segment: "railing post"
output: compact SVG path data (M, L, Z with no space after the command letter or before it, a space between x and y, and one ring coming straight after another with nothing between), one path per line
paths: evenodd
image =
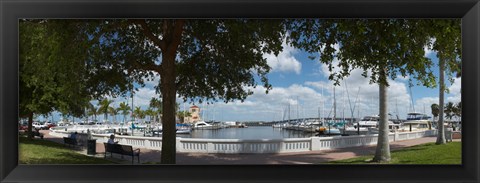
M182 138L177 137L176 140L176 151L179 152L183 152L184 151L183 146L181 139Z
M285 141L281 141L280 146L280 152L286 152L286 146Z
M310 140L311 146L310 150L313 151L319 150L321 149L320 146L320 138L318 137L311 137L311 142Z
M215 145L211 142L207 142L207 153L215 153L214 146Z
M150 141L147 139L144 140L145 148L150 149L151 147Z

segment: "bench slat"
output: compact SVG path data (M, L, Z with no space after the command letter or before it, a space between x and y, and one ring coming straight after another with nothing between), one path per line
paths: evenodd
M105 158L107 152L119 154L124 155L132 156L132 164L133 162L133 157L136 156L138 157L138 162L140 153L139 151L134 151L132 146L127 145L115 144L104 143L105 151Z

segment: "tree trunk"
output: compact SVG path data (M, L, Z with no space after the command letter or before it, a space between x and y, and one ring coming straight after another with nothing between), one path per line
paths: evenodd
M388 121L387 98L387 88L385 84L379 83L379 96L380 116L379 114L380 119L378 127L379 129L376 151L373 161L378 162L386 162L390 161L391 157L390 152L389 142L388 133L389 135L388 126ZM380 77L384 79L386 78L386 76L385 71L381 70L384 72L380 72Z
M176 78L175 55L170 56L166 54L162 54L162 67L163 71L161 75L161 88L163 104L162 106L163 114L161 117L163 129L162 138L161 164L176 164L176 138L175 115L176 93L176 87L175 82Z
M439 116L437 124L437 138L436 143L437 145L442 144L446 144L445 134L444 125L444 96L445 86L444 79L445 65L445 61L443 57L439 55L439 67L440 71L439 78L439 86L440 84L439 91Z
M33 114L34 116L33 112L32 112L28 114L28 130L27 128L28 139L33 139Z

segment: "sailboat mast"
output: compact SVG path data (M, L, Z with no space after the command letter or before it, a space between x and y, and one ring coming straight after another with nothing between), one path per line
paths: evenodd
M296 119L299 120L299 104L298 95L297 97L297 110L296 108L297 112L296 110L297 114Z
M131 107L132 105L131 110L131 116L133 120L134 110L134 102L133 91L133 87L132 85L131 92L131 98L132 102Z
M322 118L324 118L325 114L324 108L325 106L324 107L325 103L325 99L323 90L323 86L321 91L322 93ZM322 120L321 120L322 122L324 121Z
M415 110L413 99L412 91L411 87L409 87L411 100L411 106L413 110L413 112L417 112Z
M290 123L291 116L290 103L289 101L288 106L288 120Z
M333 108L334 111L333 116L333 120L337 119L336 118L336 104L335 89L335 85L333 88L333 92L334 96L332 97L334 97L333 106L334 110Z
M399 114L398 109L398 97L394 98L396 99L396 111L397 119Z

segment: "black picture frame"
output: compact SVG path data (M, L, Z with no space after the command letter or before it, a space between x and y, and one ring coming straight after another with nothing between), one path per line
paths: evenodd
M5 182L434 182L479 182L479 138L480 131L478 126L479 116L479 92L480 8L479 0L301 0L176 0L150 1L120 0L115 1L97 0L40 0L36 1L26 0L0 0L1 48L0 81L0 181ZM462 44L463 48L462 63L462 119L463 123L462 156L462 165L303 165L145 165L18 165L18 144L17 127L18 105L18 18L462 18Z

